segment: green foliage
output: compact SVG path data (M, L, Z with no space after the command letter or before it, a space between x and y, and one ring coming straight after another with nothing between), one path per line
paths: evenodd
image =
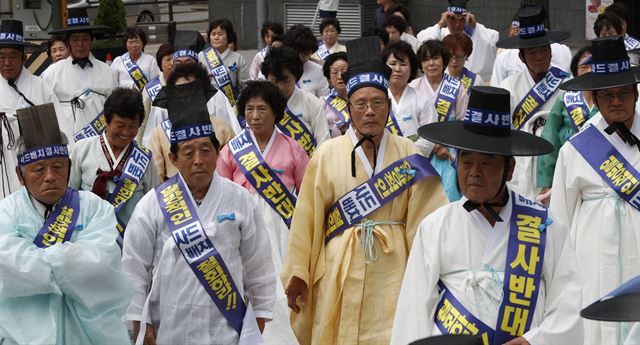
M95 20L95 25L106 25L111 27L114 34L123 33L127 25L126 20L126 12L124 4L122 0L100 0L97 16Z

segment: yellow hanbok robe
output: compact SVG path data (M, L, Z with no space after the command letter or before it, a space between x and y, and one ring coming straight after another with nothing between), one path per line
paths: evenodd
M438 176L424 178L400 194L395 199L369 215L367 219L376 222L402 222L394 225L376 225L373 232L377 257L375 261L365 263L365 252L360 242L363 232L359 226L351 227L335 237L325 246L324 237L326 211L335 201L371 177L373 171L361 147L356 150L356 178L352 177L350 161L352 151L357 139L353 130L349 129L346 135L329 140L319 147L307 166L292 222L286 260L282 273L283 285L287 286L292 276L297 276L306 282L308 287L307 303L301 309L300 313L291 312L291 323L300 344L388 344L390 339L393 317L408 256L417 227L422 219L447 202ZM408 139L385 132L380 144L375 172L380 171L399 159L418 152L417 147Z

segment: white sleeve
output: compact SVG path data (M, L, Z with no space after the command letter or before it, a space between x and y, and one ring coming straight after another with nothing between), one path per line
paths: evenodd
M218 91L214 97L215 106L214 113L210 114L219 118L227 122L235 134L238 134L242 129L240 125L235 112L229 101L226 97L222 91Z
M251 64L249 68L249 79L254 80L256 80L260 71L262 60L261 53L259 50L254 57Z
M437 23L436 24L423 30L418 33L417 37L418 41L422 43L428 40L441 40L443 37L442 30Z
M503 62L504 58L508 52L507 49L496 56L496 58L494 62L493 69L490 81L490 85L493 86L498 87L502 81L505 79L503 66L504 64Z
M314 98L309 97L306 101L308 104L309 113L308 116L305 116L307 120L311 125L311 129L313 133L314 137L316 141L316 146L318 147L324 142L331 138L329 129L328 124L326 120L324 109L324 103L317 98L313 97Z
M560 149L555 169L553 180L553 186L549 209L558 219L562 223L567 225L573 232L573 218L575 211L578 206L581 192L571 185L572 181L568 181L567 171L570 167L570 165L568 153L576 151L571 144L568 143ZM577 237L573 233L572 238Z
M432 102L428 99L424 98L425 100L422 105L418 112L417 120L420 127L427 124L432 123L437 121L435 113L435 109ZM421 154L426 157L429 157L435 146L435 143L429 141L421 137L419 137L416 142L415 142Z

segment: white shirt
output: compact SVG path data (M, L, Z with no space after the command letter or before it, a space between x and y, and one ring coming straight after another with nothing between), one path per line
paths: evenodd
M234 87L238 87L239 82L246 80L248 73L247 67L244 59L242 55L228 48L225 51L219 54L229 75ZM203 50L198 54L198 58L201 64L205 66L210 75L212 74L210 70ZM212 75L211 80L211 84L218 89L220 88L216 80Z
M519 49L505 49L496 56L490 83L493 86L498 86L504 79L516 73L526 69L525 65L521 60L519 56ZM570 66L572 55L568 46L562 44L554 43L551 46L552 52L551 65L559 68L567 73L571 73Z
M388 93L390 99L394 116L402 132L403 136L408 137L414 141L418 147L421 154L428 157L431 153L435 145L427 140L417 136L417 131L419 127L437 121L437 117L435 114L435 109L431 101L425 97L419 97L418 92L414 88L407 86L401 95L399 103L396 101L389 88Z
M319 98L320 97L329 94L329 86L328 82L323 73L322 67L316 63L311 61L308 61L303 63L303 73L301 77L296 84L299 88L309 92Z
M296 87L291 96L287 102L287 106L292 113L297 119L302 121L312 134L316 141L316 147L320 146L325 141L330 139L330 134L324 111L324 103L312 94Z
M128 73L121 56L117 56L113 61L110 67L116 72L118 79L118 86L131 89L135 88L137 91L137 87L129 73ZM136 62L134 61L142 71L148 81L150 81L157 77L160 73L156 59L150 55L146 54L143 52Z
M434 108L434 113L437 120L437 113L435 113L435 100L438 94L437 92L442 84L442 80L435 91L424 75L421 77L417 78L410 82L409 86L415 89L420 97L425 97ZM463 85L460 85L454 106L455 119L463 121L469 98Z
M422 43L414 36L405 32L403 32L400 38L401 40L402 41L407 43L410 44L413 49L414 53L418 53L417 52L420 47Z

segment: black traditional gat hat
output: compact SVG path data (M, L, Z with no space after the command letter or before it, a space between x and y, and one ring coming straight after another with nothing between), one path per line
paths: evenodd
M447 146L475 152L507 156L533 156L547 154L553 150L552 144L547 141L532 134L517 130L511 129L510 98L510 92L500 88L485 86L472 86L467 110L463 121L454 121L433 123L420 127L418 131L420 136L430 141Z
M379 37L369 36L347 42L347 53L349 64L347 72L347 79L346 87L348 96L360 88L365 87L375 87L387 93L388 86L388 82L391 72L390 68L382 61L380 47Z
M170 142L175 143L215 135L212 124L210 120L207 105L207 100L204 93L204 86L201 80L197 80L187 84L165 86L167 97L167 108L169 119L172 124L170 134Z
M446 10L455 14L463 14L467 12L466 6L467 7L468 0L449 0L449 5Z
M41 160L60 157L68 157L68 151L67 146L64 142L60 131L55 109L52 103L45 104L17 110L17 118L22 139L26 150L17 157L19 166L25 166Z
M450 334L448 335L443 335L426 338L413 342L409 345L482 345L483 343L482 338L478 336L468 335L458 335Z
M636 322L640 320L640 275L626 282L600 299L582 310L580 314L583 318L602 321Z
M201 34L197 31L176 31L174 40L173 44L174 48L173 58L175 59L186 56L198 61L198 54L203 48L205 44L205 41Z
M91 25L87 12L86 8L69 8L68 10L67 27L53 30L48 33L51 35L70 34L80 32L85 32L89 31L94 33L98 32L111 31L111 27L103 25Z
M631 66L629 57L624 44L624 38L620 36L605 37L597 38L592 41L591 56L591 60L592 72L579 76L567 81L560 85L560 89L572 91L605 89L640 83L640 66Z
M570 33L566 31L553 31L545 29L544 22L547 18L546 10L542 6L530 5L524 5L517 11L519 27L519 33L518 37L512 37L506 38L497 42L496 46L500 48L511 49L533 48L563 41L570 37Z
M14 48L28 53L46 50L46 47L26 42L23 35L23 24L20 20L6 19L0 23L0 48Z

